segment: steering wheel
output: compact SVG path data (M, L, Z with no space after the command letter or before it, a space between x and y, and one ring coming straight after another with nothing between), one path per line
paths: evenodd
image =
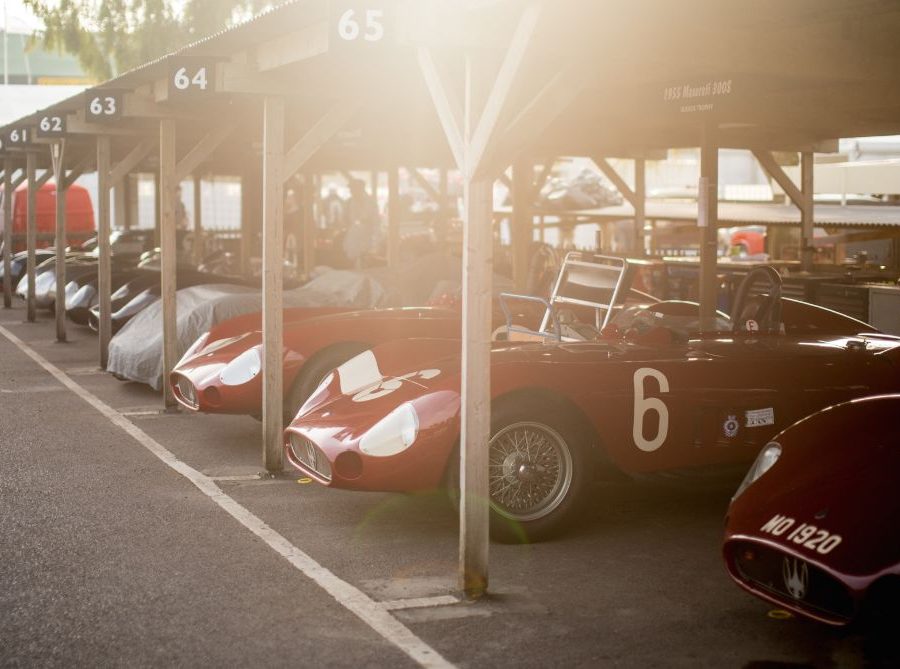
M755 332L766 334L779 333L781 324L781 305L782 279L779 273L771 266L761 266L753 269L745 276L736 293L732 311L732 328L734 333ZM768 290L767 294L749 295L755 283L761 280L766 280Z

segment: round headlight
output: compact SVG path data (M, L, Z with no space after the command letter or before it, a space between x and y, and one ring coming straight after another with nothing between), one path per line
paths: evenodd
M760 453L748 472L732 499L736 499L740 495L751 485L768 471L777 462L781 455L782 451L781 445L776 442L770 442L766 446Z

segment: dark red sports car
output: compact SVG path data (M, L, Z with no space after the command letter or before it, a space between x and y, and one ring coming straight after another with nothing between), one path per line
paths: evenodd
M900 422L900 394L861 398L821 410L786 429L765 446L732 501L729 509L723 550L728 571L737 584L754 595L812 619L835 625L846 624L871 605L873 611L897 613L900 609Z
M812 305L780 297L780 276L768 266L751 271L737 295L734 322L720 314L715 332L699 333L697 304L674 301L610 311L629 287L627 269L608 259L569 259L564 267L540 333L525 333L511 327L509 338L532 340L498 342L492 352L493 436L489 445L493 533L503 539L548 537L574 519L595 473L605 470L641 474L747 463L780 430L821 407L868 394L900 391L900 338L882 335L864 323ZM346 362L320 384L286 431L286 455L293 466L324 485L361 490L410 491L435 487L456 476L460 399L460 346L457 340L419 340L385 343Z

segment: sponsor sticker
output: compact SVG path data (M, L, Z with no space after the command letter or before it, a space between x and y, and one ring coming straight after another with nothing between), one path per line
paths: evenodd
M746 419L746 427L750 428L755 427L774 425L775 423L774 408L763 408L765 409L750 410L746 411L745 415Z
M726 438L732 438L736 436L739 430L740 426L738 421L736 415L729 415L723 424L723 432Z

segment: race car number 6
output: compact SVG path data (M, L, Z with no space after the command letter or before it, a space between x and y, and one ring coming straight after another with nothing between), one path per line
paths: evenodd
M635 371L633 379L634 400L633 437L636 446L641 450L647 452L653 452L662 446L667 436L669 421L669 415L667 407L659 397L645 397L645 380L652 377L657 383L661 394L669 393L669 384L665 375L658 370L651 368L640 368ZM647 439L644 434L644 420L645 414L650 411L655 412L658 417L658 426L656 434L652 439Z

